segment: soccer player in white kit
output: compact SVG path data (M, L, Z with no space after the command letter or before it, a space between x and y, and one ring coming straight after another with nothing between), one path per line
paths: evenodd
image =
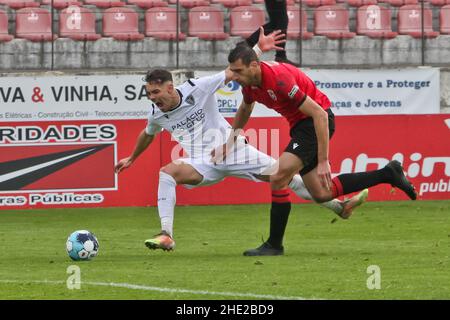
M158 210L161 221L161 232L153 238L145 241L146 246L152 249L172 250L176 244L173 238L173 230L174 210L176 202L176 184L182 184L188 188L210 185L220 182L227 176L232 176L252 180L256 182L269 182L269 177L276 169L276 160L248 144L244 136L239 136L235 147L223 162L214 164L211 160L211 151L226 142L231 132L231 126L220 113L215 92L232 80L233 73L228 69L217 74L187 81L179 86L174 87L171 73L166 70L154 70L149 72L145 78L148 97L151 101L151 110L146 127L139 135L135 148L130 156L119 161L115 168L117 173L130 166L143 151L150 145L154 138L162 129L167 130L189 156L175 160L160 169L158 193ZM343 218L348 218L354 209L364 201L367 195L365 192L343 202L335 199L321 204L333 211ZM296 174L289 185L297 195L307 200L313 200L303 182L299 174ZM274 32L266 37L262 31L258 45L265 51L276 47L279 32Z

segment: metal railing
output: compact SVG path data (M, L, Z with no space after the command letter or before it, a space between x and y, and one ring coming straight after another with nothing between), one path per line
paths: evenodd
M47 4L40 3L40 7L13 8L7 5L9 0L0 0L0 63L2 71L77 69L138 69L150 67L181 68L215 68L227 65L226 56L235 44L256 30L258 25L268 22L264 4L253 2L251 6L233 7L222 0L213 0L208 7L191 7L208 0L172 0L164 7L151 7L150 1L140 7L136 4L109 8L90 5L64 7L59 0L52 0ZM450 0L417 1L413 0L385 0L381 3L374 0L343 0L333 5L313 6L314 0L289 0L287 10L289 25L287 32L287 51L289 58L304 66L314 65L343 67L362 66L371 67L405 65L450 65L450 27ZM13 40L7 41L13 35Z

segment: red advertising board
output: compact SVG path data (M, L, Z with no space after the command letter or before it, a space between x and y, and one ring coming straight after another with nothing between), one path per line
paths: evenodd
M389 160L396 159L401 161L407 174L419 193L418 200L450 199L450 115L390 115L362 116L336 116L336 131L330 142L330 157L332 172L336 175L340 173L360 172L382 168ZM270 187L264 183L255 183L234 178L230 178L215 186L187 190L180 187L177 196L177 204L208 204L207 200L212 204L223 204L266 203L270 201ZM280 128L280 152L284 149L289 140L287 123L283 118L276 117L272 118L252 118L247 127L256 128L275 129ZM387 183L370 189L369 196L369 201L407 200L407 196L398 190L393 190ZM168 162L165 156L168 152L163 152L163 161ZM294 196L296 202L302 202Z
M129 155L135 146L136 138L145 126L145 120L108 120L110 121L40 122L0 123L0 209L66 207L156 206L159 168L170 162L174 144L167 132L162 133L132 167L117 175L113 171L114 165L118 160ZM400 160L419 193L419 200L450 199L450 115L408 115L336 116L336 132L330 143L330 159L333 174L372 170L383 166L392 159ZM189 190L181 186L177 187L177 205L198 205L268 203L270 199L270 189L268 183L257 183L235 178L229 178L216 185ZM265 136L258 141L249 139L251 143L277 157L289 141L287 124L282 117L252 118L247 127ZM392 193L389 185L381 185L370 189L369 200L407 200L406 196L399 191ZM274 132L277 140L263 145L259 143ZM271 146L279 142L278 149Z
M437 199L450 199L450 115L422 115L368 116L354 117L350 116L338 117L336 137L332 139L330 151L332 164L332 169L335 173L368 171L379 168L392 159L396 159L401 162L408 177L415 186L419 194L418 199L428 200ZM401 200L408 199L401 191L391 194L391 188L381 185L370 189L370 200Z
M0 209L14 209L59 207L63 206L72 207L145 206L155 202L152 197L157 189L158 180L157 175L160 165L160 138L155 139L154 146L140 159L136 162L136 166L119 177L114 172L114 166L118 158L127 156L134 146L137 136L145 125L145 120L124 120L122 121L87 121L69 122L36 122L6 123L0 126Z

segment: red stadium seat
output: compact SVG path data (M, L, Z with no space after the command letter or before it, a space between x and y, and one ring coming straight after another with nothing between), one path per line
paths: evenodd
M28 7L28 8L35 7L39 7L40 5L40 3L33 0L0 0L0 4L3 4L8 6L13 9L18 9Z
M450 0L429 0L430 3L435 6L443 6L449 4L450 4Z
M163 0L128 0L128 4L136 5L137 6L141 8L146 9L156 7L166 7L168 6L168 2Z
M147 36L154 37L161 40L176 40L176 20L177 16L176 9L174 8L156 7L158 8L152 8L147 10L145 14L145 35ZM187 36L179 31L178 38L180 40L184 40Z
M359 7L367 5L375 5L379 2L376 0L347 0L348 5L352 6Z
M225 7L229 8L233 8L239 6L248 6L252 5L252 0L213 0L210 2L223 5Z
M295 6L288 6L287 9L288 18L289 20L287 32L287 39L298 39L300 38L305 39L309 39L313 37L313 33L307 31L307 13L303 10L301 11L302 21L300 21L300 11L299 13L300 8Z
M422 38L422 30L421 5L406 5L399 8L398 13L398 30L399 34L409 35L415 38ZM440 32L433 31L432 26L432 11L428 8L424 8L424 36L428 38L433 38L438 36Z
M100 8L121 7L122 7L126 5L126 3L119 0L85 0L85 4L88 5L94 5Z
M294 5L300 1L298 0L286 0L286 4L289 5ZM253 0L252 2L255 4L263 4L266 2L263 0ZM303 0L302 0L303 2L305 1ZM216 1L218 0L213 0Z
M144 35L139 33L138 28L138 15L132 8L126 7L115 7L106 9L103 14L103 35L108 37L112 37L117 40L127 40L125 41L142 40L144 37Z
M355 37L355 33L349 31L349 11L344 7L340 5L334 5L332 6L323 6L316 8L314 12L315 22L314 33L317 35L323 35L331 39L347 39Z
M443 6L440 10L440 32L444 34L450 34L450 5L445 5L447 6Z
M2 10L0 10L0 42L6 42L12 40L14 37L8 33L8 16L6 12Z
M240 36L245 38L249 36L254 32L262 25L264 25L265 21L265 11L257 7L253 6L242 6L231 9L230 16L230 34L234 36Z
M209 0L179 0L179 3L181 7L190 9L191 8L201 6L207 6L211 3L210 2ZM172 4L176 4L177 2L177 0L169 0L169 3Z
M336 1L334 0L301 0L305 3L310 7L316 7L328 5L332 5L336 4Z
M72 5L77 6L82 6L82 2L81 2L74 0L42 0L42 4L48 5L52 5L53 2L53 7L57 9L62 9Z
M52 28L51 15L49 10L42 8L23 8L16 11L16 37L20 38L24 38L33 41L51 41L57 38L57 35L52 33Z
M223 40L229 37L229 34L224 32L224 18L222 9L216 7L204 6L196 7L191 9L189 13L189 24L188 28L190 36L194 36L204 40Z
M83 7L71 6L60 11L59 26L60 36L70 38L74 40L86 41L94 41L100 39L101 35L96 33L96 19L95 14L89 8Z
M376 5L366 5L358 8L357 15L357 34L364 35L373 38L378 38L391 39L397 37L397 32L392 32L391 19L391 11L389 8L383 7Z
M392 6L397 6L397 7L405 5L414 4L418 4L419 2L419 0L384 0L384 2L390 4Z

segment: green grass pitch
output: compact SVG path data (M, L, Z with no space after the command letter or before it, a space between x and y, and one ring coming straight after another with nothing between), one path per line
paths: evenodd
M259 299L450 299L450 201L367 202L347 221L341 220L333 221L336 215L314 204L293 205L285 238L285 255L276 257L244 257L241 252L260 244L262 236L268 237L270 205L214 206L177 207L175 217L175 238L177 247L174 252L151 251L144 246L143 241L159 231L159 220L156 208L63 209L0 212L0 299ZM65 252L65 243L69 233L79 229L88 229L97 235L100 245L99 256L88 262L73 262ZM71 264L80 267L81 289L68 289L66 282L71 275L66 272ZM380 289L369 289L367 284L373 284L374 275L369 266L379 266Z

